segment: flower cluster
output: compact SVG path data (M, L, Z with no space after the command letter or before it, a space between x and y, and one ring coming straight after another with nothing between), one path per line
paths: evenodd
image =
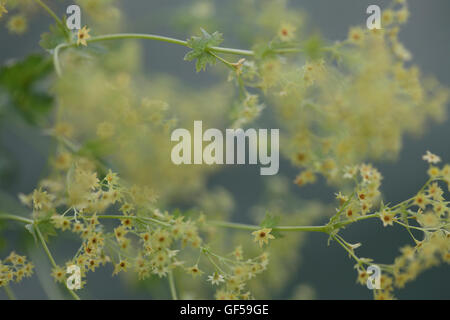
M30 262L28 262L26 257L19 255L14 252L11 252L8 257L3 260L4 261L0 260L0 287L7 286L9 282L20 282L24 277L30 277L33 273L34 265Z
M371 259L358 258L353 251L362 244L350 245L338 233L339 229L348 224L347 219L355 221L368 218L379 218L385 228L397 224L405 228L408 232L414 244L413 246L407 245L400 249L401 253L391 265L380 265L383 272L380 279L380 288L375 291L375 299L385 300L394 298L393 292L395 288L403 288L406 283L415 279L422 272L443 262L450 263L450 230L449 204L444 197L444 190L439 186L444 183L449 191L450 187L449 164L437 169L434 165L440 161L440 157L429 152L422 158L431 164L428 171L430 178L418 193L414 196L393 206L386 205L381 202L379 210L372 214L368 214L369 210L373 209L374 199L379 196L380 174L370 166L365 165L354 168L349 168L345 174L345 178L356 178L355 175L359 173L362 179L355 179L357 186L351 195L346 196L339 192L337 196L341 204L337 214L330 220L330 224L334 229L330 236L344 247L357 262L355 266L358 272L357 281L364 286L370 276L365 266L375 264ZM422 232L421 238L417 238L416 232Z
M242 249L236 249L233 260L221 256L206 248L200 233L205 224L205 216L199 215L197 219L188 218L178 213L160 212L155 205L156 195L150 188L136 186L126 187L126 183L110 170L100 180L96 172L89 170L89 164L85 161L76 161L65 171L58 170L58 174L44 181L41 187L30 194L21 196L22 201L33 208L33 215L39 226L46 224L59 231L69 231L79 236L81 241L80 247L73 257L62 266L58 265L51 272L55 280L64 284L67 280L67 267L75 265L80 269L81 281L81 288L85 287L87 273L96 271L98 267L111 262L114 266L113 276L122 272L133 271L141 281L153 275L165 277L176 268L195 277L203 274L198 261L192 266L187 266L186 261L180 259L180 252L193 252L198 251L207 258L207 264L214 266L215 272L210 280L213 285L223 283L223 287L217 292L217 297L250 297L248 290L244 293L245 283L266 269L268 258L266 254L244 261ZM108 219L120 222L109 232L102 221Z
M382 30L369 30L363 26L350 28L348 39L331 44L313 37L305 41L300 54L296 54L299 45L294 41L278 43L275 38L270 44L257 45L255 60L246 61L251 68L243 69L241 78L246 87L263 90L286 135L283 141L285 155L303 169L295 181L299 185L314 183L316 174L324 175L330 182L341 182L340 168L360 162L369 157L386 159L395 157L400 149L403 136L407 133L421 131L428 117L440 122L445 116L449 92L435 80L422 76L418 68L405 63L412 57L398 39L399 30L408 17L407 1L395 2L383 12ZM291 55L281 55L284 51Z

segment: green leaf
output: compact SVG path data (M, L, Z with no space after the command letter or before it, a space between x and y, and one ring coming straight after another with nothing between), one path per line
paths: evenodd
M48 93L46 87L42 85L43 80L52 72L53 68L52 62L50 58L35 54L29 56L23 60L8 64L0 68L0 109L11 106L17 112L27 121L32 124L36 124L41 118L49 112L52 107L53 99Z
M66 31L63 30L61 26L57 24L54 24L49 26L49 32L44 32L46 33L41 34L41 39L39 43L39 45L43 48L47 50L51 50L53 49L58 45L62 43L66 42L65 33L66 32L70 33L70 31L66 29ZM66 25L66 17L64 17L63 22L64 25Z
M323 53L323 48L324 46L322 38L318 35L314 35L304 42L303 47L304 52L306 57L310 60L316 60L322 57Z
M40 231L45 241L47 242L49 238L49 236L55 236L58 234L57 233L52 223L50 218L45 218L47 219L39 220L38 225Z
M280 218L279 216L275 216L267 212L264 219L263 220L260 224L261 228L268 228L272 229L279 225ZM280 232L272 230L271 234L277 239L282 238L283 236Z
M263 220L260 225L263 228L272 228L277 226L280 220L278 216L274 216L267 212L264 219Z
M206 69L207 64L214 65L216 62L216 57L209 52L209 48L216 46L223 42L222 34L216 31L212 34L208 34L210 33L201 28L202 36L192 36L187 42L188 47L192 49L192 51L190 51L185 55L184 60L191 61L196 60L196 71L198 72Z

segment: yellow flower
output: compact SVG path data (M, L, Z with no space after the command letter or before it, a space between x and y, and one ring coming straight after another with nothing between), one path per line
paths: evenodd
M27 21L24 15L19 14L10 18L7 24L9 31L18 34L23 34L27 29Z
M426 196L424 194L420 193L416 195L414 199L414 204L421 208L421 209L425 209L426 205L428 204L428 200Z
M118 177L117 173L114 173L110 170L109 170L107 175L106 175L105 179L109 185L114 185L118 183Z
M394 221L394 217L391 213L386 210L383 210L380 215L380 219L382 220L384 228L385 227L390 225L392 226Z
M89 34L90 31L91 30L86 27L88 26L84 26L82 29L78 30L77 41L77 45L83 44L81 45L87 46L87 40L91 38Z
M393 22L395 14L393 10L387 9L382 14L382 22L383 26L387 26Z
M127 260L122 260L117 264L115 265L113 275L115 275L122 271L126 272L129 265L129 264Z
M63 282L65 278L65 271L63 267L57 266L52 271L52 275L56 282Z
M422 226L429 227L436 227L438 224L439 226L439 218L432 212L428 212L418 216L418 221Z
M357 282L361 284L362 285L366 285L368 277L369 277L368 273L363 269L362 270L358 269L358 271Z
M252 232L253 237L254 235L254 240L255 242L259 242L260 247L262 247L264 243L268 244L269 239L275 239L275 237L269 233L273 230L270 228L263 228L263 229Z
M439 176L440 174L440 169L438 167L434 166L430 166L427 172L428 175L433 178Z
M394 300L394 298L391 293L390 293L387 291L380 291L382 290L375 292L375 297L373 297L377 300Z
M278 34L281 40L284 41L288 41L293 39L294 38L296 29L293 25L289 24L283 24L280 28L278 32Z
M220 283L225 281L223 276L215 272L212 276L208 276L208 280L206 281L210 281L213 285L219 285Z
M354 43L361 44L364 38L364 32L361 28L357 27L354 27L349 30L348 39L349 41Z
M0 2L0 18L2 17L4 13L8 13L7 9L5 8L4 4L1 4Z
M405 7L404 7L396 13L396 17L398 22L401 23L405 23L408 19L410 14L409 10Z
M441 158L438 156L434 154L429 151L427 151L425 155L421 156L423 157L421 158L429 163L431 163L435 164L441 161Z
M202 274L203 272L199 269L197 264L187 269L187 272L190 274L195 277Z
M108 122L101 122L97 127L97 134L100 138L105 139L107 139L113 136L115 131L114 125Z

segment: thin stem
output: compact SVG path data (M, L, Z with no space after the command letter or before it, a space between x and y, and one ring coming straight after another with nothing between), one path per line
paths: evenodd
M35 224L34 227L36 231L38 238L40 241L43 248L46 253L48 258L49 258L51 264L55 269L57 266L57 265L47 245L37 224Z
M416 229L414 230L426 231L430 231L437 230L442 229L440 228L447 226L445 225L435 227L425 228L417 227L409 225L407 225L397 220L394 220L394 222L408 229L409 228Z
M347 225L351 224L355 222L373 218L379 218L379 214L377 213L372 213L374 214L369 214L362 216L360 216L354 219L342 222L340 222L336 223L333 227L334 229L338 229Z
M217 55L213 52L210 51L209 53L217 59L223 63L229 68L233 70L236 70L232 64L228 61Z
M304 52L304 50L299 48L286 48L282 49L277 49L273 51L274 53L279 54L295 53L299 53Z
M12 290L9 286L10 285L5 285L4 288L5 292L7 296L10 300L16 300L16 296L14 294Z
M13 220L29 224L34 222L33 221L33 220L23 217L17 215L9 214L1 212L0 213L0 219L4 219Z
M149 34L131 33L119 33L117 34L111 34L92 37L87 40L87 43L92 43L104 41L123 39L140 39L153 40L171 43L180 45L188 47L187 41L181 40L175 38L162 36L158 35ZM212 47L211 50L215 51Z
M227 273L218 266L215 262L210 255L209 251L207 249L203 249L203 251L206 256L212 265L215 267L216 271L220 271L218 272L224 275L227 275Z
M59 45L55 47L53 54L53 61L55 69L56 74L60 77L62 76L62 72L59 59L59 50L72 46L69 44L62 43L64 44L59 44Z
M170 289L171 294L172 298L172 300L178 300L175 284L173 275L173 271L172 270L168 272L168 277Z
M171 225L162 221L149 217L130 216L112 215L100 215L96 217L99 219L127 219L146 220L152 222L168 227L172 226Z
M42 246L48 257L52 266L56 269L57 265L47 245L37 224L34 224L34 227L36 231L38 237L42 245ZM79 296L72 290L70 289L66 286L66 287L68 291L75 300L80 300Z
M175 38L156 35L150 34L128 33L120 33L116 34L103 35L92 37L86 40L87 43L93 43L97 42L114 40L125 39L139 39L152 40L166 42L183 46L188 47L187 41L181 40ZM248 56L253 56L254 52L250 50L245 50L229 48L221 47L211 47L207 49L211 52L229 54ZM55 47L53 54L53 58L56 72L61 77L62 72L59 60L59 52L63 49L76 46L76 43L62 43Z
M236 49L220 47L212 47L208 49L217 53L230 54L246 56L254 56L255 53L253 51L249 50Z
M365 263L359 259L354 253L353 250L349 249L347 245L342 242L339 238L340 238L337 234L336 236L332 236L334 240L340 244L360 266L361 264ZM341 239L343 240L342 237Z
M63 22L50 7L47 6L43 1L39 0L34 0L37 4L43 8L55 21L60 27L64 33L66 40L70 40L70 37L65 26Z
M278 226L271 229L274 231L295 231L316 232L320 232L329 233L330 227L326 225L323 226ZM219 227L231 228L236 229L253 231L261 229L261 226L245 224L228 222L222 221L210 221L209 224Z
M140 39L160 41L179 45L189 47L188 42L184 40L163 36L150 34L130 33L118 33L116 34L111 34L92 37L86 40L87 43L124 39ZM228 65L229 63L225 60L213 54L214 53L231 54L245 56L254 56L255 52L251 50L236 49L232 48L214 46L208 48L208 51L221 61ZM64 43L57 46L54 51L53 58L56 72L60 77L62 73L58 55L62 49L76 46L76 43ZM273 52L277 54L285 54L302 52L304 50L297 48L287 48L283 49L278 49Z

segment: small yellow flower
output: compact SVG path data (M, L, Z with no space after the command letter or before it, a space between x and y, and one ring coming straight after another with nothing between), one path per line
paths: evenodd
M113 275L115 275L122 271L126 272L128 267L129 267L129 264L127 260L122 260L117 264L115 265Z
M430 177L434 178L440 175L440 169L438 167L434 166L431 165L428 170L427 173Z
M187 272L193 276L195 277L201 275L203 272L199 269L197 264L187 269Z
M394 300L394 298L390 292L386 291L380 291L382 290L375 292L375 300Z
M22 34L27 30L27 21L24 15L19 14L10 18L7 24L7 27L11 33Z
M283 24L280 28L278 32L278 34L281 40L283 41L287 41L291 40L295 37L295 33L296 29L293 25L289 24Z
M399 23L404 23L408 20L410 13L408 9L404 7L396 13L396 18Z
M114 231L117 241L122 242L124 238L128 231L122 226L120 226L116 228L115 227Z
M354 27L349 30L348 39L349 41L355 43L360 44L363 42L364 36L364 30L358 27Z
M114 134L115 130L114 125L108 122L101 122L97 127L97 135L102 139L106 139L111 138Z
M89 34L90 30L90 29L86 27L88 26L84 26L82 29L78 30L77 39L77 45L83 44L81 45L87 46L87 40L91 38Z
M254 235L254 240L255 242L259 242L260 247L262 247L264 243L268 244L268 241L271 239L275 239L275 237L269 233L273 230L270 228L263 228L263 229L252 232L253 237Z
M5 12L5 14L9 12L7 10L4 5L5 4L0 3L0 18L2 17Z
M394 215L389 212L386 210L382 210L381 214L380 215L380 219L382 220L384 228L385 227L389 225L393 226L394 219Z
M427 198L423 193L418 193L414 198L414 204L421 208L421 209L425 209L425 208L428 203Z
M369 279L369 275L363 268L362 270L358 269L358 271L357 282L361 284L362 285L366 285L367 281L368 277Z
M436 227L438 224L439 226L439 218L432 212L428 212L418 216L418 221L422 226L429 227Z
M440 162L441 160L442 159L438 156L434 154L429 151L427 151L425 155L421 156L423 157L421 158L429 163L435 164Z
M110 169L108 173L105 178L105 179L109 185L114 185L118 183L118 177L117 173L113 173Z
M383 26L387 26L393 22L395 15L394 11L389 9L386 9L382 14L382 22Z
M62 283L64 281L65 277L65 271L63 267L57 266L52 271L52 275L56 282L58 282Z
M209 281L214 285L219 285L220 283L225 281L223 276L215 272L213 275L209 276L207 281Z

